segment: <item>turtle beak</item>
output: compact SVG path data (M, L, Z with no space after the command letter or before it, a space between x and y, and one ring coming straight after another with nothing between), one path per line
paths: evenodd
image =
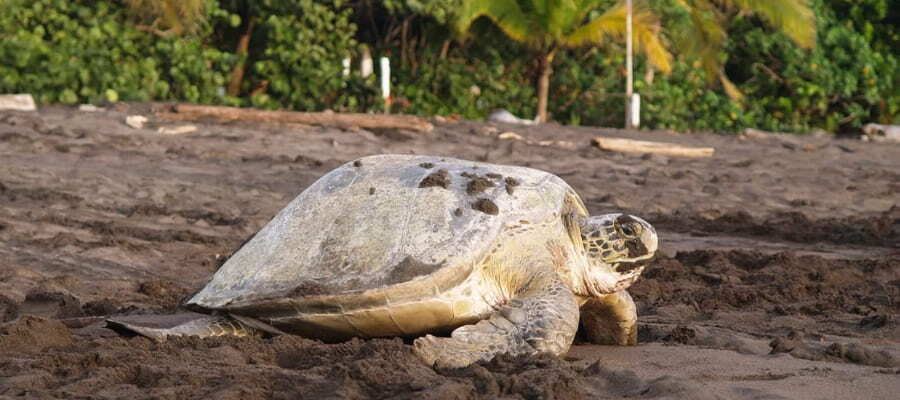
M654 260L655 260L656 256L655 249L653 252L649 252L646 254L638 257L628 258L621 258L615 261L618 263L622 263L639 264L645 265Z
M641 232L640 239L649 255L654 255L658 249L659 245L659 241L657 233L654 227L646 221L636 216L631 216L631 218L640 223L643 228Z
M617 263L615 267L615 270L620 273L625 273L639 269L642 270L656 259L656 253L652 253L645 256L627 260L623 260Z

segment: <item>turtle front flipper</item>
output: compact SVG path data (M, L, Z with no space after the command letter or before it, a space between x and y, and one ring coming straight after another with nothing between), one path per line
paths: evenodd
M107 319L107 326L113 330L130 332L159 341L163 341L172 336L196 336L200 337L229 336L246 336L254 334L257 330L232 318L221 316L208 316L204 315L170 327L161 327L157 324L143 324L139 321L135 321L126 317Z
M636 307L632 298L627 291L622 290L600 298L592 298L581 307L581 325L584 333L589 341L597 344L620 345L637 345L637 314Z
M429 365L446 368L460 368L479 361L489 361L499 354L518 355L531 355L539 353L561 355L568 351L576 333L578 325L578 305L572 292L564 283L555 279L527 290L519 297L511 301L489 318L472 325L463 326L454 330L449 338L437 337L430 335L416 339L414 343L414 352Z

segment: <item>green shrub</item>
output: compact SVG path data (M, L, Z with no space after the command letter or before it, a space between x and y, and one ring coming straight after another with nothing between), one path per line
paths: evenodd
M867 122L896 122L900 105L900 54L890 52L889 47L879 45L879 41L891 39L889 35L877 35L873 21L883 20L888 10L886 0L868 0L852 2L815 0L814 4L818 18L818 45L812 52L802 51L791 45L780 35L767 32L751 19L737 18L733 26L734 31L743 38L742 43L730 46L733 55L728 67L731 75L748 97L745 103L747 118L759 128L780 131L806 131L817 128L833 131L856 130ZM835 9L842 6L850 6L839 15L850 15L852 18L838 17Z
M115 2L76 2L61 0L8 0L0 20L0 92L32 92L40 103L59 102L69 104L100 101L177 99L198 102L217 103L223 101L217 90L222 86L233 57L203 44L199 37L180 37L164 38L140 31L127 21L122 4Z
M742 102L732 101L717 84L710 82L693 60L678 60L671 75L656 74L652 82L645 81L643 59L636 58L635 89L642 97L642 126L655 129L696 130L730 132L749 127L772 130L801 132L819 128L835 131L854 129L867 122L897 123L900 106L900 54L896 53L900 29L886 22L889 0L828 1L814 0L819 28L818 47L811 51L802 50L781 33L774 32L757 18L739 15L728 25L730 41L721 58L728 60L727 72L746 96ZM457 113L469 118L480 118L493 107L504 106L521 115L532 116L534 100L525 98L533 93L534 70L525 67L530 55L510 45L494 57L489 50L498 47L499 32L474 35L480 39L450 54L454 55L442 64L417 66L416 73L405 73L397 77L405 95L413 103L409 111L425 114ZM563 123L611 126L622 126L624 121L624 52L621 45L611 43L603 49L566 51L557 55L551 86L550 111L554 119ZM454 0L434 1L393 0L387 3L398 20L408 19L411 12L423 12L442 22L445 8ZM654 1L672 35L678 35L677 27L687 16L659 1ZM515 89L488 101L473 97L467 90L472 85ZM421 51L434 57L439 40L427 39L432 45ZM504 73L491 74L498 64ZM384 49L397 53L397 46ZM835 15L850 15L839 20Z
M327 108L343 111L355 111L374 106L376 95L374 77L364 79L358 76L346 77L342 75L342 59L353 54L358 45L354 38L356 27L351 21L352 9L344 6L345 0L275 0L257 2L249 12L261 22L252 39L251 46L259 48L250 57L252 79L258 82L267 81L269 86L265 93L256 96L251 100L254 106L268 108L283 108L303 110L321 110Z
M504 108L517 115L529 119L534 117L536 104L535 90L524 58L516 53L510 54L489 46L480 46L466 51L467 58L450 57L440 61L437 49L429 49L423 58L427 61L413 68L408 65L400 64L393 80L396 102L395 110L423 115L458 115L467 119L482 119L495 108Z

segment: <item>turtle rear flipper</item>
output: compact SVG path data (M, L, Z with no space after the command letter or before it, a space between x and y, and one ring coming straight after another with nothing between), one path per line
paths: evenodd
M213 316L193 314L193 318L186 318L183 314L172 316L133 316L126 316L107 319L107 326L115 331L133 333L159 341L163 341L172 336L196 336L200 337L229 336L246 336L258 333L257 329L232 318L224 316Z

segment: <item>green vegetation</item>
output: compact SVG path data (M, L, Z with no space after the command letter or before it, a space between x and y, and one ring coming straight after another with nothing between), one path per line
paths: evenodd
M176 99L194 102L220 103L225 100L217 94L217 88L225 82L225 76L235 58L230 54L204 44L202 38L210 35L210 28L203 29L197 36L177 37L173 35L165 38L136 28L123 4L115 2L75 2L64 0L6 0L0 18L0 93L32 93L39 103L74 103L126 100L160 100ZM226 13L211 6L207 11L210 18L215 21Z
M490 4L520 7L520 16L472 6L486 2L458 0L388 0L381 2L350 0L195 0L180 2L157 0L118 0L79 2L64 0L4 0L0 22L0 93L32 93L42 103L167 100L305 110L378 111L382 108L376 78L358 75L359 56L364 45L376 57L392 56L393 111L430 115L458 115L476 120L500 106L529 119L537 108L541 77L547 77L548 96L546 106L550 119L569 124L621 126L623 117L624 47L618 24L609 19L619 9L615 0L563 2L575 8L535 13L534 6L556 2L512 0ZM648 13L636 19L657 37L657 55L668 49L675 55L668 75L658 58L637 57L635 88L643 97L642 126L683 130L737 131L745 127L800 132L818 129L852 131L867 122L900 123L900 11L889 7L891 0L795 0L782 2L741 0L634 0L641 13L651 9L662 27L657 35L656 20ZM815 17L816 36L793 25ZM344 77L340 60L353 56L353 73ZM468 33L469 38L462 41L457 29ZM598 48L601 32L609 34Z
M585 46L601 46L612 37L619 39L625 38L626 7L621 3L607 9L600 15L593 18L588 17L589 13L597 9L601 2L593 0L579 0L568 2L537 0L524 4L514 0L483 1L479 0L464 0L456 19L456 29L460 32L467 32L478 18L484 17L489 19L511 39L526 46L537 54L539 66L537 120L542 122L547 120L547 107L550 79L555 55L561 48L575 48ZM671 55L663 45L659 33L660 27L656 16L643 7L636 7L633 13L633 35L637 49L642 49L654 66L666 72L670 71Z
M242 18L259 22L250 39L246 63L251 66L248 71L249 78L240 85L237 94L244 94L255 107L307 110L330 108L341 111L363 109L374 106L374 100L377 96L374 78L367 82L358 77L351 79L343 77L341 60L356 52L358 45L354 38L356 27L351 22L352 9L342 7L344 0L251 1Z
M206 0L124 0L134 13L134 18L144 19L149 25L138 25L138 29L149 31L161 36L177 35L196 32L201 26L204 21Z
M780 30L800 46L807 49L813 47L816 41L816 30L814 14L809 7L809 0L683 0L675 2L665 1L654 1L654 8L661 11L681 15L668 18L667 29L685 59L698 61L704 70L708 80L718 79L726 92L732 99L739 100L744 96L730 80L722 69L722 65L729 53L726 47L729 36L728 27L737 15L756 15L768 24Z

